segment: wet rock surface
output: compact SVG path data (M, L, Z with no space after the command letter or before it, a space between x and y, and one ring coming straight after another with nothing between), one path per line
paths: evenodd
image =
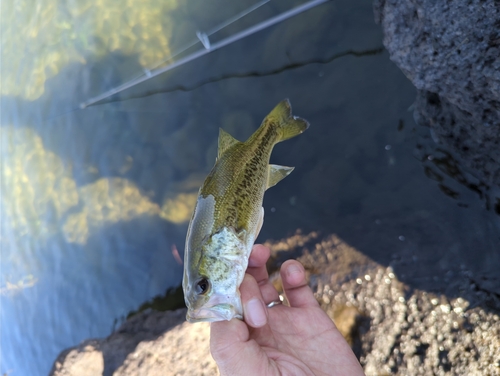
M412 1L376 0L374 4L375 18L382 26L384 33L384 44L390 53L391 58L412 82L418 91L415 107L415 121L430 127L434 141L445 145L455 152L474 173L488 185L500 186L500 131L500 5L496 0L482 1L478 0L451 3L426 0Z
M399 280L392 267L379 265L335 235L323 236L314 232L306 235L298 234L281 241L267 243L274 250L269 268L274 271L287 256L297 255L306 268L311 286L321 306L333 320L354 349L367 375L457 375L500 375L500 297L493 293L477 289L465 270L459 281L460 297L424 291L410 287ZM55 362L51 375L217 375L217 370L209 350L209 324L189 324L184 321L185 308L174 311L158 312L150 310L136 315L123 324L121 328L106 339L85 341L81 345L63 352Z

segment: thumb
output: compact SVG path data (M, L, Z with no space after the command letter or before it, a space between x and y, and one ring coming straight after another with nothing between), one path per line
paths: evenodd
M233 319L229 321L211 322L210 347L212 355L218 366L222 376L227 375L235 376L242 375L257 375L262 374L262 366L267 364L267 357L256 341L250 338L249 328L246 323L238 319ZM254 278L246 274L243 282L240 288L246 320L248 311L246 304L252 297L256 293L260 295L259 288Z
M253 346L248 346L249 336L249 330L245 323L238 319L233 319L229 321L212 322L210 326L210 347L211 353L219 368L221 375L236 375L241 374L245 367L245 359L250 359L255 356ZM238 374L237 370L241 371Z

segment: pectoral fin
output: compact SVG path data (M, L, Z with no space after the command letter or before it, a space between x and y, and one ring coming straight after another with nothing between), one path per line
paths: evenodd
M218 257L222 257L227 260L233 261L238 260L245 254L245 245L244 240L246 237L246 229L237 234L233 228L224 227L222 230L215 234L210 239L210 244L205 248L210 250L215 255Z
M233 137L228 133L221 128L220 128L219 132L218 147L218 154L217 159L219 159L224 152L228 149L235 144L240 142Z
M267 189L275 185L280 181L287 176L293 171L294 167L290 167L270 164L268 167L268 176L266 189Z

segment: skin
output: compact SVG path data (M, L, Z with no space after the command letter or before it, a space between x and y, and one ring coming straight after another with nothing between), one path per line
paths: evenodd
M288 375L292 376L309 375L350 376L365 375L353 352L332 321L320 307L307 283L303 266L295 260L288 260L282 266L280 272L286 296L291 306L279 305L268 309L265 304L278 299L278 293L269 281L269 276L266 269L266 262L270 255L270 250L262 245L254 245L249 261L249 266L240 289L244 311L245 322L237 319L211 323L211 332L210 345L212 354L223 376L256 375Z

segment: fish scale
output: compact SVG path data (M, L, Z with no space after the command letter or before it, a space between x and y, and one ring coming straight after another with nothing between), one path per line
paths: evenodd
M188 230L185 249L183 286L185 301L188 308L187 320L191 322L228 320L243 317L239 288L245 273L252 247L262 225L264 214L262 204L265 190L276 184L290 173L294 168L269 164L270 155L275 144L302 133L310 125L303 119L292 116L290 103L287 99L278 104L264 120L255 133L245 142L240 142L221 129L219 136L219 146L218 155L215 165L200 189L198 198Z

